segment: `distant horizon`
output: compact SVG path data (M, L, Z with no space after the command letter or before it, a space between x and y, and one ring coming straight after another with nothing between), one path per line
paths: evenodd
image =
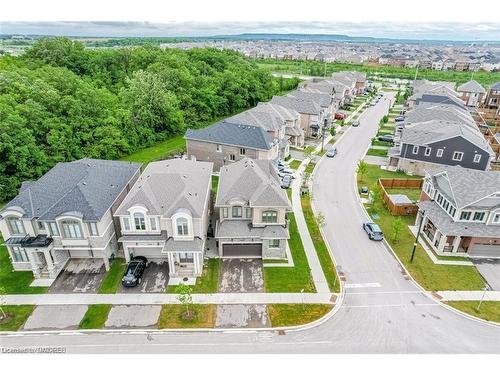
M277 35L342 36L353 38L380 39L430 42L434 41L484 43L500 43L500 25L493 23L482 23L478 24L464 23L391 23L367 22L363 23L347 22L230 22L172 22L166 23L102 21L72 22L0 22L0 35L63 36L78 38L185 38L193 39L198 38L234 37L251 34L256 35Z

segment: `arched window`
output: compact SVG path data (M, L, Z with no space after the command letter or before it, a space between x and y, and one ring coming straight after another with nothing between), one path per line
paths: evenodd
M66 238L82 238L82 233L81 229L80 224L77 220L62 220L61 223L63 235Z
M267 211L263 211L262 216L262 222L265 223L277 223L277 211L273 211L269 210Z
M185 236L189 235L188 228L188 221L186 218L182 217L176 219L177 232L178 236Z
M135 229L138 230L146 230L145 217L143 213L137 212L133 214Z
M7 217L6 220L9 230L12 235L20 235L25 234L25 231L24 226L21 220L17 217L11 216L12 217Z

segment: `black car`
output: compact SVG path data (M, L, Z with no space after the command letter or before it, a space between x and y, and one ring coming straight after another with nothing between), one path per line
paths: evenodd
M381 141L392 143L394 142L394 136L392 135L382 135L377 137L378 140Z
M133 287L141 284L142 280L142 276L146 267L147 263L147 259L142 256L137 256L132 258L128 265L125 273L122 279L122 285L125 287Z
M368 222L363 224L363 228L366 232L367 233L370 240L381 241L384 239L383 233L378 225L372 222Z

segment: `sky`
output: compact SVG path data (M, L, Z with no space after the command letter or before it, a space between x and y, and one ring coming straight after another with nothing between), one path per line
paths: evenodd
M187 0L177 1L155 0L90 0L75 2L64 0L25 0L4 2L1 7L0 18L0 33L88 36L199 36L246 33L318 33L397 38L467 40L500 40L500 1L482 0L476 7L473 2L442 0L420 0L414 3L389 0L358 0L354 1L316 0L299 1L257 0L241 2L234 0Z

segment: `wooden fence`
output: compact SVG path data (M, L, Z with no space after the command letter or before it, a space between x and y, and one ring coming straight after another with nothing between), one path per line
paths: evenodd
M396 203L391 200L386 190L387 189L400 188L421 190L423 182L423 179L401 179L379 178L378 183L381 188L381 192L382 198L392 215L401 216L413 216L417 214L418 210L418 206L414 203Z

